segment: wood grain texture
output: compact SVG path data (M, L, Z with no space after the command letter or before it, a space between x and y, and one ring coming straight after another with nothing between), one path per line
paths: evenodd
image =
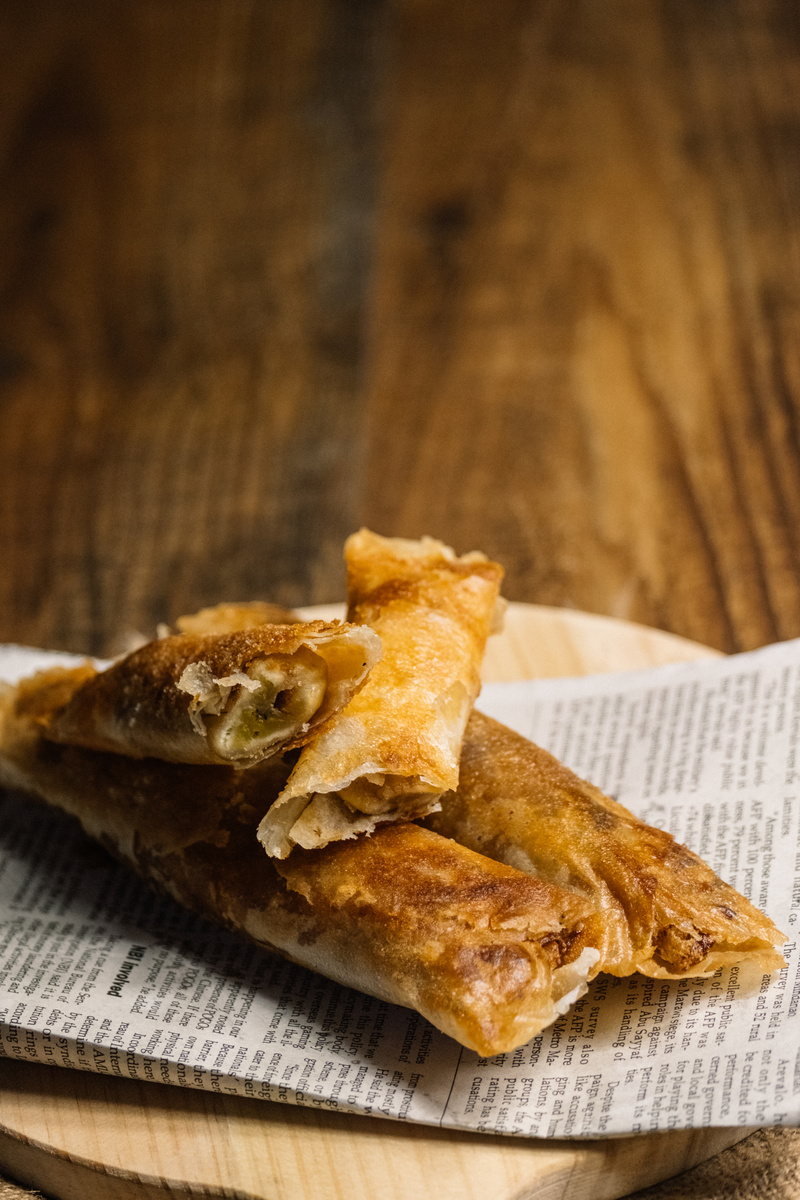
M551 678L608 672L623 669L623 664L630 666L661 665L718 656L718 652L671 634L615 619L510 601L504 616L502 636L489 637L480 674L483 682L506 682L534 678ZM298 608L298 612L305 619L344 619L346 605L341 603Z
M0 1167L22 1181L38 1184L61 1200L133 1200L165 1194L239 1197L253 1200L515 1200L535 1194L541 1200L611 1200L692 1166L746 1137L746 1129L708 1129L587 1142L491 1137L204 1093L0 1060ZM714 652L673 636L609 619L513 604L503 634L490 640L485 675L498 680L592 671L599 665L621 669L702 658ZM309 618L331 615L327 609L308 611Z
M538 1200L611 1200L641 1186L692 1167L746 1137L750 1130L688 1131L598 1142L541 1144L451 1132L254 1101L179 1092L160 1086L60 1071L54 1080L45 1069L4 1061L0 1065L3 1094L0 1134L0 1166L19 1181L40 1187L57 1200L164 1200L168 1197L238 1200L512 1200L535 1195Z
M3 637L86 650L107 648L113 634L226 595L270 594L288 603L329 598L333 581L342 589L341 542L355 524L362 451L360 378L375 145L371 101L382 11L380 3L331 0L112 2L21 0L4 5L0 26L6 68L0 126L4 197L0 205L0 337L3 371L0 419L0 483Z
M389 533L433 532L466 549L479 544L507 564L509 596L624 616L732 650L799 633L800 390L800 19L796 2L739 0L677 5L648 0L500 0L492 6L443 0L274 0L142 0L134 6L107 0L8 0L0 14L4 65L0 90L0 528L2 636L78 649L108 650L117 634L228 594L309 603L341 593L341 537L363 520Z
M341 539L363 521L386 533L434 533L465 551L478 546L504 561L509 597L633 619L728 651L800 634L800 7L797 0L494 0L136 0L4 0L0 23L0 639L102 653L118 648L120 635L224 597L311 603L342 595Z
M407 2L398 23L376 261L368 520L387 530L418 533L431 527L463 546L481 529L484 546L508 565L509 596L588 609L657 625L730 650L800 633L798 393L800 382L800 202L797 148L800 143L800 66L797 5L724 0L694 5L627 0L527 3L502 0L498 5L465 5L454 22L447 3Z

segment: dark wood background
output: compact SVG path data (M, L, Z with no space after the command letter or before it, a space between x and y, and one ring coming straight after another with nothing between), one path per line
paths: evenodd
M115 649L124 634L217 600L263 597L295 605L343 596L342 539L363 522L386 534L435 534L463 551L479 547L505 563L509 598L583 609L652 624L729 651L800 635L800 11L784 0L4 0L0 27L0 639L98 653Z
M224 597L316 603L342 596L341 541L363 522L387 534L435 534L463 550L480 547L506 564L508 597L628 617L732 651L800 634L800 18L796 4L772 0L395 0L5 0L0 26L0 638L83 651L112 649L120 635Z

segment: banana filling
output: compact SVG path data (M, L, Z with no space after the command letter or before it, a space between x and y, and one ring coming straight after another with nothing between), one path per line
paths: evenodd
M323 659L305 647L293 655L273 655L250 663L245 671L221 678L214 678L204 663L193 664L186 672L177 686L193 695L190 712L193 725L207 734L209 745L219 757L233 760L260 756L273 742L290 738L304 728L323 703L327 684L327 668ZM204 666L209 678L199 678Z
M409 777L382 773L361 776L348 785L338 790L337 794L351 811L374 815L382 815L395 809L399 799L424 793L428 794L429 790L417 776Z
M439 807L436 795L429 792L421 792L419 780L411 789L409 780L388 776L407 786L394 793L393 803L370 803L364 798L360 807L353 806L348 795L350 789L329 793L316 793L306 802L305 796L289 800L280 814L281 820L272 825L266 817L268 836L272 835L270 853L279 858L287 857L294 843L309 850L332 841L354 837L361 833L374 831L377 825L386 821L413 820Z

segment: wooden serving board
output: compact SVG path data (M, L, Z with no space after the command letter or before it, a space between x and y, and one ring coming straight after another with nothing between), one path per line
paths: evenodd
M216 1095L0 1060L0 1171L61 1200L140 1200L144 1197L226 1197L256 1200L520 1200L535 1194L538 1200L611 1200L683 1171L747 1136L748 1129L692 1131L583 1142L506 1139ZM713 656L716 652L674 636L612 619L518 604L510 606L503 635L491 639L483 675L493 681L625 669ZM314 616L340 615L340 605L305 611Z

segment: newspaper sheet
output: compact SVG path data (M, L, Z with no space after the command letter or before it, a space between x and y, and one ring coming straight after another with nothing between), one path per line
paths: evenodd
M437 1031L417 1014L371 999L269 955L153 894L91 842L73 822L33 803L6 795L0 825L0 1053L11 1058L213 1091L458 1128L540 1137L581 1137L712 1126L797 1124L800 1117L800 960L797 947L800 888L800 640L729 658L604 676L486 686L478 706L541 744L647 821L671 831L771 916L788 935L786 970L763 978L734 967L705 980L668 981L600 976L566 1016L515 1052L483 1060ZM11 681L59 658L28 650L1 648L0 677Z

